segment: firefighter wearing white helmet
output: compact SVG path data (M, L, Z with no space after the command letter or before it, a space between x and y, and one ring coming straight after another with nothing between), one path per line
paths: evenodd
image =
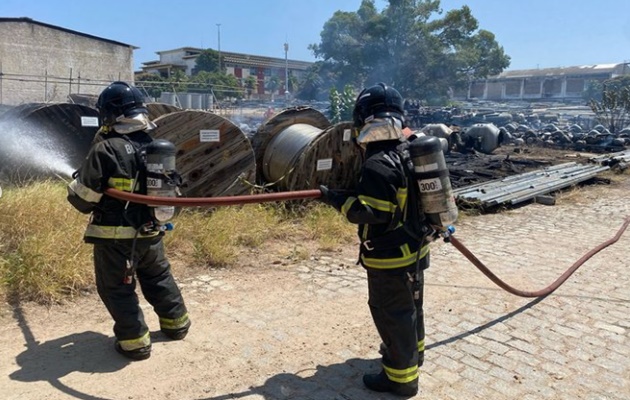
M96 285L98 293L114 321L115 349L129 359L138 360L149 358L151 351L151 338L136 293L136 279L140 284L144 297L152 306L159 318L160 329L168 337L175 340L183 339L188 332L190 321L183 298L171 272L169 262L165 255L162 239L164 232L153 208L143 204L125 202L107 195L105 191L110 188L147 195L147 182L150 176L146 161L148 148L165 145L158 140L153 140L148 132L156 126L149 120L143 96L138 89L124 82L118 81L110 84L100 95L97 102L101 126L96 138L80 169L73 174L74 180L68 186L68 200L78 211L92 215L84 236L85 242L93 244Z
M355 133L354 140L361 147L364 157L355 194L350 194L321 187L323 201L339 210L349 221L358 225L358 234L361 242L359 261L367 272L370 311L381 339L382 369L379 374L365 374L362 381L369 389L380 392L390 392L403 396L414 396L418 391L418 367L422 365L424 357L423 272L429 265L429 247L426 239L432 232L430 227L423 222L423 216L417 205L419 200L410 198L412 185L401 161L399 146L405 140L403 98L397 90L382 82L361 91L356 100L353 113Z

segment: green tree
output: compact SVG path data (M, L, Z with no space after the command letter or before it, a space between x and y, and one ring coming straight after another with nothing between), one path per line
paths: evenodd
M245 80L244 85L247 91L247 95L248 99L251 99L252 93L256 90L257 84L257 80L256 76L252 75L249 75Z
M211 72L219 72L220 66L219 59L219 55L217 51L210 49L206 49L199 54L195 60L196 64L192 71L192 74L195 75L202 71Z
M376 8L373 0L363 0L357 12L347 12L337 11L325 24L320 36L321 43L309 45L315 56L322 59L327 68L320 67L320 72L330 71L337 83L337 88L350 84L358 88L381 81L395 86L404 96L445 102L450 90L464 88L471 80L484 78L499 73L508 66L510 59L496 41L492 32L478 29L478 23L467 6L444 13L438 0L389 0L388 5L380 13Z
M340 83L332 65L321 61L316 61L309 69L300 82L297 97L302 100L315 100L322 101L329 100L330 89L334 87L339 91L343 91L345 84Z
M169 84L171 91L178 92L184 92L188 90L189 82L189 78L184 71L178 69L172 73L170 78L166 80Z
M624 124L628 124L628 117L630 114L630 76L624 75L604 81L602 84L602 93L601 102L591 98L589 104L592 110L596 115L599 122L603 125L607 127L610 132L614 133L624 128Z
M317 62L312 66L310 67L300 83L298 84L299 88L295 94L297 99L310 101L317 100L322 90L323 79L320 75L320 67L322 64L321 62Z
M239 99L243 97L244 91L240 85L238 79L232 75L216 72L202 71L192 77L191 78L191 84L188 91L201 91L207 93L211 91L218 100L222 100L228 98L235 98Z
M330 103L330 119L332 123L337 123L343 121L352 121L352 113L356 97L352 86L347 84L341 92L335 88L331 88L329 97Z
M599 102L602 100L602 93L603 89L602 82L597 80L590 80L587 82L587 86L582 95L582 97L588 104L593 100Z
M266 84L266 88L271 94L271 100L273 101L276 93L281 86L282 82L279 76L275 75L267 79Z
M299 86L299 82L296 76L291 73L289 73L288 87L288 91L293 95L297 90Z
M165 78L164 78L158 74L147 73L143 72L135 75L134 79L136 87L142 88L145 93L149 96L155 98L160 98L162 91L168 91L168 85Z

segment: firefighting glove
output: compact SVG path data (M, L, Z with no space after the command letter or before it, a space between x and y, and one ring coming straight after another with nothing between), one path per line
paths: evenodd
M330 189L324 185L320 185L319 188L322 194L318 200L335 208L339 211L346 199L344 195L340 194L340 193Z

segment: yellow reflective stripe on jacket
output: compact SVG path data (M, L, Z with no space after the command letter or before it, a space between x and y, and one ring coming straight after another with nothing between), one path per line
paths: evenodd
M425 349L425 343L424 339L423 339L418 342L418 352L423 352Z
M82 199L88 202L93 203L98 203L102 197L102 193L99 193L82 184L77 178L69 184L69 188L78 196Z
M136 229L130 226L104 226L89 224L84 235L88 237L107 239L132 239L136 237ZM138 234L137 237L153 237L159 235L158 231L147 234Z
M151 343L149 332L147 331L144 335L137 339L121 340L118 341L122 349L126 351L130 351L138 349L149 346Z
M361 203L370 207L377 210L387 212L393 213L396 209L397 206L391 202L383 200L378 199L370 196L359 195L358 198Z
M348 197L344 203L341 209L341 213L345 216L347 216L348 212L352 205L357 199L356 197Z
M372 258L365 257L362 253L361 258L362 263L367 267L378 269L389 269L405 267L414 264L418 256L417 252L410 253L407 243L399 248L403 253L403 257L382 259ZM429 252L429 246L425 245L420 250L420 254L419 258L425 257Z
M133 190L134 184L134 179L126 178L117 178L111 177L113 178L109 178L108 183L109 187L119 190L123 191L130 192Z
M406 369L396 369L383 365L383 367L389 380L399 383L407 383L416 380L419 376L418 370L418 366L416 365Z
M407 202L408 195L408 191L407 188L399 188L397 191L396 198L397 196L397 202L401 210L404 209L405 205Z
M189 317L187 313L182 316L178 318L174 319L164 318L159 318L160 328L167 329L178 329L183 328L187 326L189 322Z

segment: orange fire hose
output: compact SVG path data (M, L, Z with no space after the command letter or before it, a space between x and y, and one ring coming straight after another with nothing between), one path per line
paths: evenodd
M323 194L318 189L287 192L281 192L253 195L230 196L209 198L181 198L149 196L129 193L110 188L104 192L109 196L121 200L144 204L189 207L222 206L304 199L317 199ZM549 286L537 291L526 291L517 289L504 282L493 273L469 250L457 239L449 233L445 233L445 241L450 243L457 249L474 265L493 282L506 291L517 296L530 298L547 296L559 287L582 265L593 256L605 248L617 242L630 224L630 217L627 217L615 236L592 249L583 256Z
M206 207L236 205L267 202L306 199L313 199L321 197L321 191L317 189L288 192L280 192L252 195L230 196L204 198L166 197L150 196L130 193L111 188L107 188L104 192L110 196L117 199L131 202L158 206L162 205L167 206L190 207Z
M497 285L506 291L517 296L530 298L546 296L550 294L563 284L575 271L589 259L600 251L618 241L630 223L630 217L627 217L622 225L614 237L602 243L591 250L584 255L550 285L540 290L534 291L526 291L517 289L509 285L500 279L493 273L469 250L458 240L454 237L450 236L445 238L445 241L450 242L454 246L486 276Z

